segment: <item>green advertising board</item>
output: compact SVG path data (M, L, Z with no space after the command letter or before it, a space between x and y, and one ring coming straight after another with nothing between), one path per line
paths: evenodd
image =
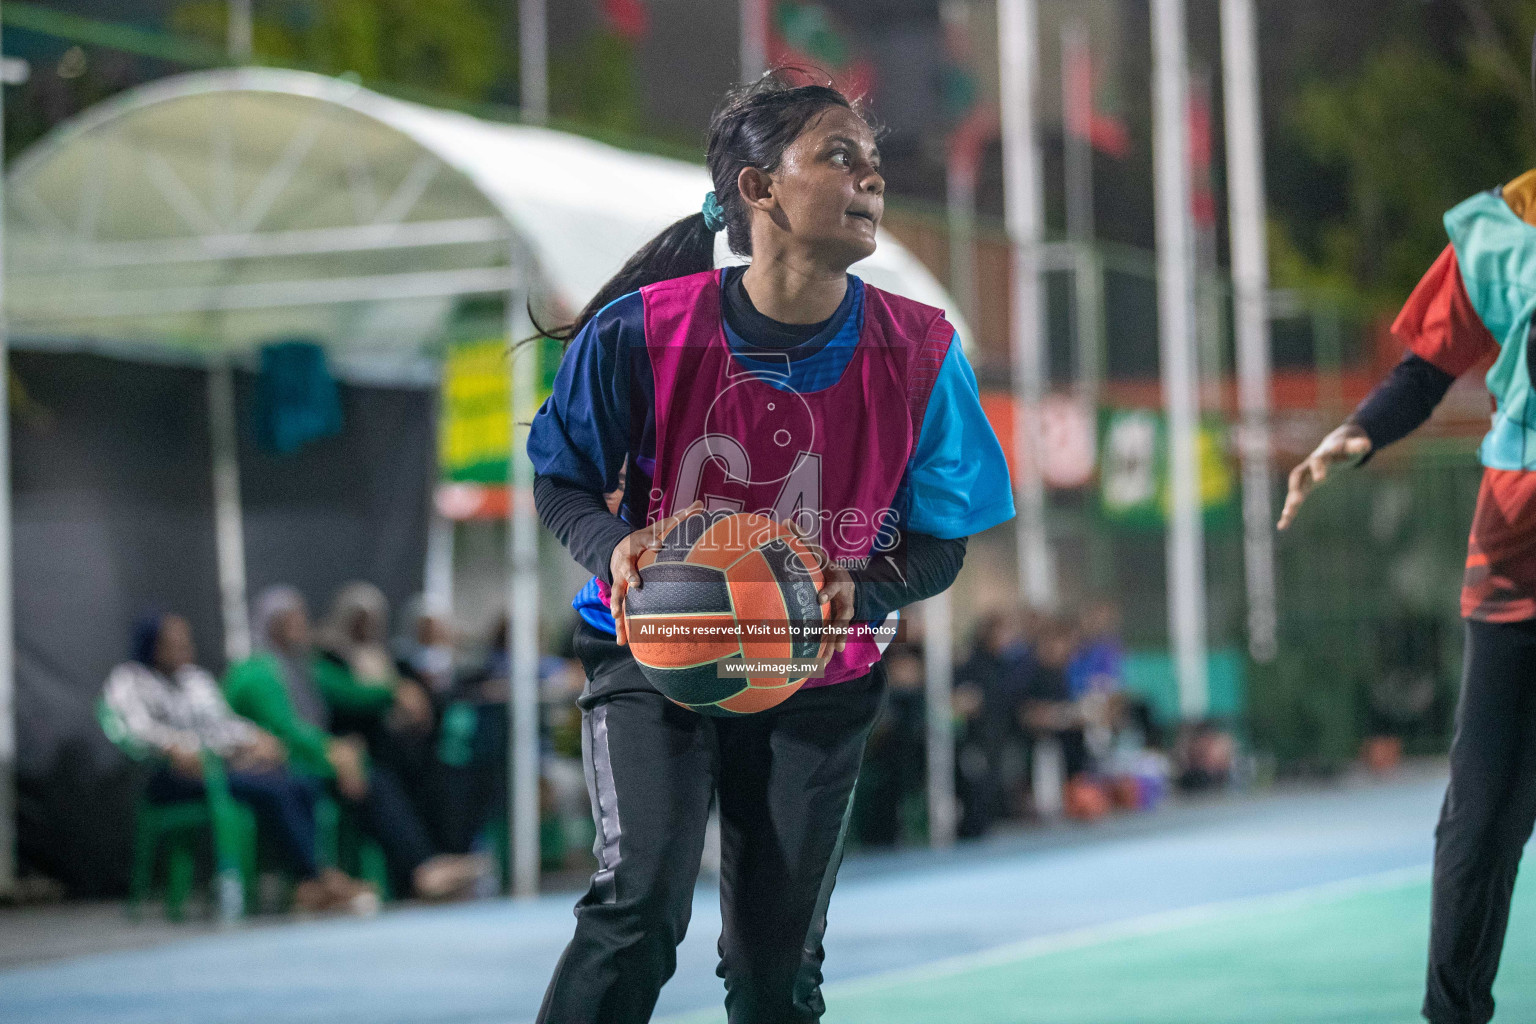
M1171 514L1171 495L1168 468L1168 438L1165 418L1159 411L1144 409L1105 409L1100 414L1099 514L1108 524L1128 530L1157 530L1165 527ZM1203 416L1198 435L1200 498L1207 529L1234 528L1240 521L1237 480L1228 450L1228 426L1219 416Z

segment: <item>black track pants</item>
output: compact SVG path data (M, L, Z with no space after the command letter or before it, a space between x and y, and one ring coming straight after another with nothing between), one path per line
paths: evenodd
M866 740L885 686L883 666L854 681L799 692L773 710L736 719L710 718L673 704L649 686L627 649L583 622L575 644L588 676L582 706L585 766L597 829L598 870L576 908L577 930L555 969L538 1020L544 1024L627 1024L648 1021L662 986L676 968L676 947L685 936L712 796L718 794L722 834L720 974L730 1024L795 1024L818 1021L823 1010L819 987L827 905L841 857L851 796Z
M1536 820L1536 622L1497 624L1468 621L1463 683L1451 756L1451 776L1436 834L1430 952L1424 1015L1435 1024L1486 1024L1494 1014L1492 987L1499 964L1519 862Z

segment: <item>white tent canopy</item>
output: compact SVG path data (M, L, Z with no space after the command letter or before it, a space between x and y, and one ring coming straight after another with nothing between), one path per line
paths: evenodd
M149 345L197 354L241 354L276 336L301 335L322 341L344 372L379 379L430 379L436 372L431 356L456 296L531 291L537 308L578 309L635 250L668 223L698 208L711 183L702 166L633 152L545 128L495 123L384 96L347 81L280 69L238 69L179 76L131 90L85 113L18 158L8 178L6 283L12 332L31 341L76 346ZM871 283L941 307L948 298L931 274L886 234L877 253L854 269Z
M275 69L235 69L173 77L120 94L56 130L16 161L6 178L4 283L10 334L18 345L208 363L218 557L227 653L236 658L247 649L244 547L230 366L277 337L303 337L324 345L337 372L355 381L432 383L458 301L470 296L503 297L508 333L526 333L525 301L554 318L578 310L636 249L673 220L699 209L711 182L702 166L634 153L549 129L489 122L384 96L345 80ZM520 437L513 441L514 516L511 534L513 845L518 892L531 894L537 881L537 550L529 468ZM854 270L873 284L940 307L952 305L932 275L884 233L877 253ZM532 377L515 364L513 406L522 420L532 412ZM969 333L951 309L962 339Z

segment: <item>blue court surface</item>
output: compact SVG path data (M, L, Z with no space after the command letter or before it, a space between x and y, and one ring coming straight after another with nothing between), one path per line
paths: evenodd
M1443 777L1423 774L1395 781L1219 801L1091 827L1065 826L968 845L947 853L914 852L849 859L832 902L827 940L827 1021L866 1024L938 1021L954 1024L1270 1021L1415 1021L1428 920L1428 863ZM497 902L391 911L374 920L265 925L130 951L81 956L0 971L0 1022L67 1024L221 1024L225 1022L360 1024L517 1024L530 1020L573 922L569 892L527 903ZM676 976L662 993L656 1020L692 1024L724 1022L713 948L720 922L715 891L701 885ZM1518 895L1500 987L1501 1020L1536 1020L1536 894L1528 884Z

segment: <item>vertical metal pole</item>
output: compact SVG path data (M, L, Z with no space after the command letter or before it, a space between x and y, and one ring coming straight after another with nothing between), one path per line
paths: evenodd
M227 45L229 56L237 63L246 63L250 61L253 50L252 0L228 0Z
M977 323L975 267L975 224L976 220L975 171L952 144L946 170L946 200L949 242L950 290L962 315L972 324Z
M1211 388L1212 404L1219 404L1219 383L1225 372L1223 324L1218 274L1217 229L1214 207L1212 97L1211 75L1206 68L1198 68L1189 79L1190 101L1191 150L1195 150L1193 133L1197 112L1204 121L1203 154L1190 160L1192 200L1190 206L1191 236L1193 240L1196 306L1197 376L1203 388ZM1196 197L1203 197L1209 204L1203 209L1197 209Z
M547 0L519 0L520 88L521 109L524 121L541 125L547 120L549 112L548 79L548 45Z
M1221 21L1224 68L1224 100L1238 385L1241 422L1239 441L1242 465L1245 572L1250 656L1258 663L1272 662L1277 653L1277 605L1274 556L1269 434L1270 365L1267 250L1257 37L1254 0L1222 0Z
M1001 120L1003 145L1006 225L1012 249L1012 311L1011 326L1015 413L1014 440L1018 479L1014 481L1018 511L1017 536L1021 598L1043 609L1055 606L1056 582L1046 529L1044 487L1040 472L1039 412L1043 396L1045 362L1044 319L1039 276L1039 251L1044 225L1041 162L1035 127L1035 93L1038 74L1038 26L1035 0L998 0Z
M743 83L755 82L767 69L767 41L768 19L767 0L739 0L740 43L740 74Z
M15 777L16 755L14 663L13 589L10 464L8 335L6 328L3 291L4 273L4 209L3 196L4 166L0 159L0 893L12 891L17 879L17 850ZM3 154L4 133L3 83L0 83L0 154Z
M452 616L454 590L455 522L433 509L429 514L423 590L427 606L439 615Z
M238 439L233 372L226 353L217 351L208 370L207 385L216 554L226 663L233 664L249 657L252 647L246 596L247 587L238 455ZM240 919L245 901L244 882L237 864L222 862L214 865L219 924L230 927ZM234 63L248 63L252 47L251 0L229 0L227 50ZM222 333L222 317L207 317L209 340L216 345Z
M1064 21L1061 30L1062 95L1065 144L1064 158L1067 198L1067 236L1075 242L1091 241L1095 233L1091 132L1092 104L1092 73L1085 73L1091 58L1087 25L1079 16Z
M976 185L980 146L973 139L972 122L974 112L953 127L948 140L946 163L946 204L950 270L949 291L954 298L960 314L973 324L977 323L975 264ZM944 24L948 54L951 60L960 63L969 57L968 35L970 11L966 0L943 0L939 11Z
M510 744L509 758L511 806L509 820L514 895L522 899L537 896L539 883L539 784L540 780L538 662L538 529L533 500L533 469L526 453L527 428L519 425L532 419L539 345L531 344L514 349L510 367L512 419L509 458L509 598ZM507 295L507 324L509 344L523 336L528 328L520 296L514 288ZM512 268L521 263L514 249L511 255Z
M947 590L923 602L923 614L927 740L927 801L930 845L936 849L953 845L958 821L955 788L954 734L952 720L953 667L953 617L950 591Z
M1091 52L1087 25L1079 16L1064 21L1061 31L1062 93L1064 130L1064 164L1067 198L1067 236L1074 243L1073 294L1074 348L1079 395L1096 415L1100 369L1100 273L1093 247L1095 238L1093 156L1091 137L1092 93Z
M1153 0L1154 134L1154 164L1161 372L1169 440L1169 479L1173 506L1168 535L1168 592L1173 650L1179 686L1181 710L1186 717L1202 717L1208 706L1206 668L1204 546L1199 486L1198 405L1194 319L1193 245L1189 209L1191 198L1187 123L1188 93L1183 0Z
M1074 264L1074 298L1077 314L1077 362L1076 369L1080 399L1088 408L1091 417L1096 417L1104 371L1103 263L1091 241L1078 247Z
M238 447L233 372L227 360L220 356L217 363L209 368L207 379L217 566L223 622L225 660L231 664L249 658L252 648L246 593L247 585L243 527L243 513L239 477Z

